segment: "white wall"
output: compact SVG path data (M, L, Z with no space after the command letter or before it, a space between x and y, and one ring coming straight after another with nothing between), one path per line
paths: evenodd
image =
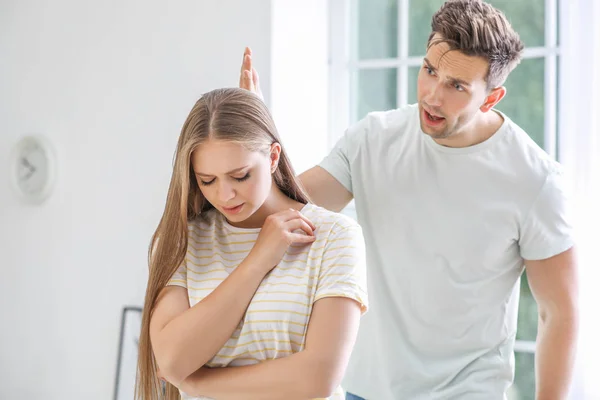
M178 1L153 1L131 0L84 2L73 0L3 0L0 7L0 399L112 399L121 308L124 304L141 304L146 280L146 249L164 203L177 136L186 116L200 92L220 86L236 86L243 47L252 46L266 96L270 96L271 41L270 2L260 0ZM59 155L58 184L52 197L43 205L35 207L20 205L9 186L8 157L11 147L24 133L42 133L54 143Z
M329 72L328 57L328 0L305 0L298 2L287 0L272 0L272 35L271 39L272 101L273 115L284 145L290 156L295 170L299 173L315 165L326 155L328 147L328 76Z

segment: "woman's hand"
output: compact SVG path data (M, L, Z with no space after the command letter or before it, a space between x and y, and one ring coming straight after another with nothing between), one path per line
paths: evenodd
M316 228L314 224L299 211L294 209L291 209L273 214L267 217L255 244L249 255L255 261L251 264L259 266L265 274L274 268L281 260L288 248L293 245L303 245L312 243L315 239L314 232Z

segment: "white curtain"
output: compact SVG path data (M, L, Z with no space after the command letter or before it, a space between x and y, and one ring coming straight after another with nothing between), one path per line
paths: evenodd
M579 347L575 378L571 398L575 400L600 399L600 332L600 236L597 232L600 228L600 144L600 100L600 36L600 2L596 0L566 0L561 3L560 16L561 31L560 35L561 51L559 70L561 75L559 91L559 155L571 182L573 214L577 232L577 242L580 273L580 301L581 321Z

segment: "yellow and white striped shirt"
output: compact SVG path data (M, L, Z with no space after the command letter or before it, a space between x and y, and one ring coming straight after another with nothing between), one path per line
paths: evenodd
M355 300L361 305L363 314L367 309L365 250L361 228L355 221L343 215L331 212L308 203L301 212L318 227L315 231L316 239L312 244L301 247L291 246L279 264L263 279L236 330L221 350L206 365L210 367L243 366L283 357L303 350L312 306L317 300L327 297L347 297ZM189 223L189 241L186 259L167 284L187 288L191 307L213 291L246 257L257 239L260 229L246 229L234 227L217 211L213 210ZM330 400L344 399L343 391L340 386Z

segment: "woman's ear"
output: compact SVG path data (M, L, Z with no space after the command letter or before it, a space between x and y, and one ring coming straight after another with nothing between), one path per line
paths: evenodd
M271 173L275 172L278 166L279 160L280 160L281 146L279 143L276 142L271 145L270 152L270 159Z

